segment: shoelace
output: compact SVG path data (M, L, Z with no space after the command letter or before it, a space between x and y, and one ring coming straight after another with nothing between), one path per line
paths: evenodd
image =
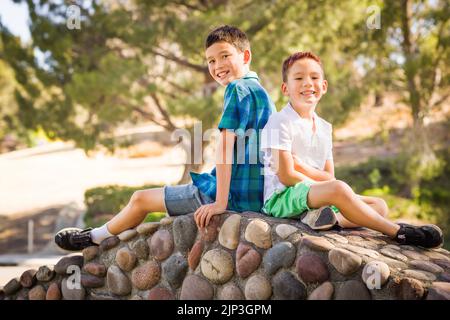
M90 232L89 231L91 230L84 230L77 234L73 235L71 238L71 242L74 244L82 244L88 242L88 243L91 242Z
M423 241L425 240L425 236L423 232L419 229L414 227L408 226L403 226L403 232L399 235L405 235L404 239L405 243L406 241L412 244L419 244Z

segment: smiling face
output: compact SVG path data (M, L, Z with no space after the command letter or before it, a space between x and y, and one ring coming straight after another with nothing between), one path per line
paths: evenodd
M205 50L209 71L214 80L223 86L227 85L234 80L241 78L249 71L249 66L251 55L250 50L245 50L242 52L232 45L225 41L221 41L213 44Z
M323 71L319 63L312 59L308 58L304 58L294 62L288 71L287 77L287 81L282 83L282 91L284 95L289 96L290 103L294 108L308 110L314 109L317 104L320 100L323 94L325 94L327 90L327 81L323 79Z

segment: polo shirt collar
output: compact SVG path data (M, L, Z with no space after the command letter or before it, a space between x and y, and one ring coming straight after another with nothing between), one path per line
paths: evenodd
M301 117L295 110L290 103L289 101L286 107L289 113L294 117L300 121L305 124L309 124L310 123L309 120L306 119ZM316 124L317 126L317 115L315 111L313 113L314 122L315 120Z

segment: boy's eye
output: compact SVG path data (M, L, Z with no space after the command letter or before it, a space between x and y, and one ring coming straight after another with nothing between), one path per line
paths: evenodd
M294 79L296 80L302 80L304 78L299 77L297 78Z
M211 64L215 62L214 60L210 60L209 62L208 60L208 64Z
M228 57L230 55L223 55L222 58L224 58L224 59Z

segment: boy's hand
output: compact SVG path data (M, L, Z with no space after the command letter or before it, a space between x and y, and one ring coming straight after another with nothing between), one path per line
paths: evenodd
M226 210L226 206L221 205L216 202L213 203L204 205L203 205L197 209L195 213L194 214L194 218L198 227L199 228L203 228L207 226L214 215L221 214Z
M301 164L301 162L300 158L293 153L292 152L292 156L295 164Z
M302 166L302 162L298 156L297 156L293 153L292 152L292 156L294 164L294 169L298 171L301 167Z

